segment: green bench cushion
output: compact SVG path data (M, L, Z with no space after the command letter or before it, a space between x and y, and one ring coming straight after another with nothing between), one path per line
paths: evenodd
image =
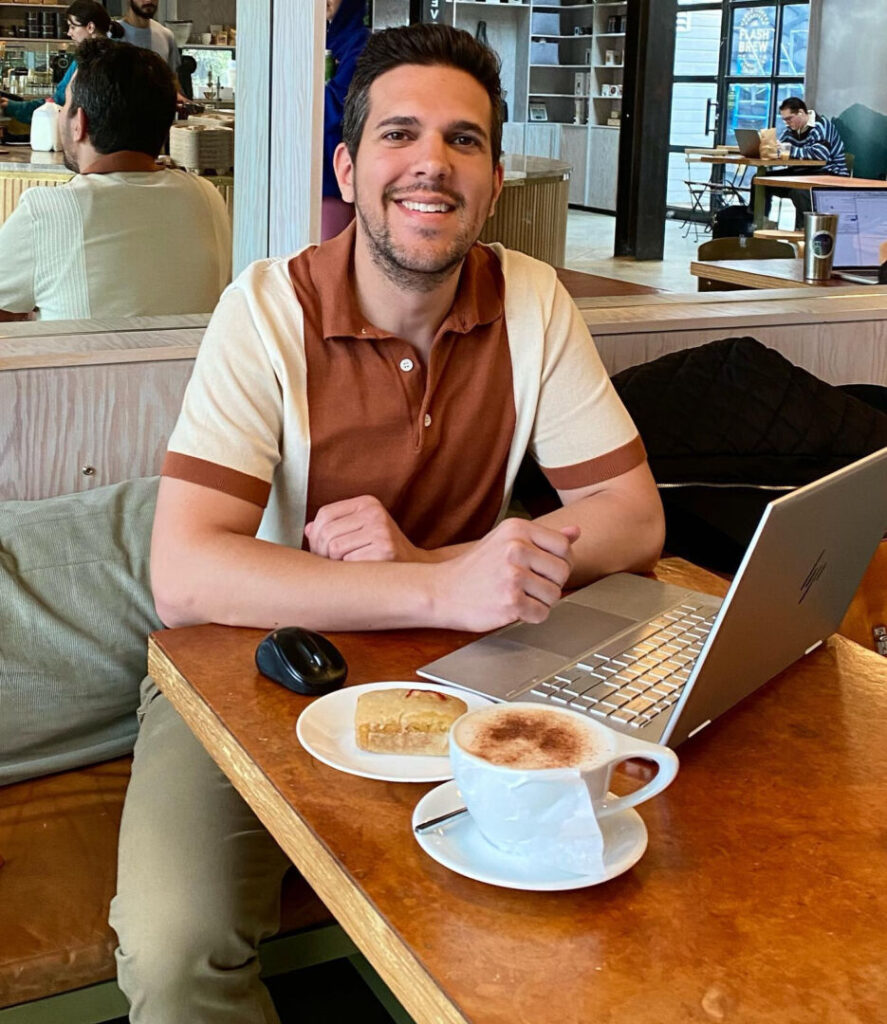
M158 479L145 477L81 493L34 501L0 502L0 785L117 757L131 751L136 735L139 682L146 673L146 636L161 625L153 606L149 581L150 538Z

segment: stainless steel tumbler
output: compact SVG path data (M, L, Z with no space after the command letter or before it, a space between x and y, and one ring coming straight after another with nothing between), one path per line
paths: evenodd
M830 279L836 241L838 214L827 214L805 213L805 221L804 238L805 242L804 261L804 277L806 282L822 282Z

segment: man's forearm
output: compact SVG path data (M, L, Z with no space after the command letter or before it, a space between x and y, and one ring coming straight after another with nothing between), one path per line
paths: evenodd
M317 629L365 630L430 625L435 621L434 593L435 567L416 563L338 562L250 537L220 533L198 537L195 543L169 546L163 553L152 553L152 580L158 613L167 626L180 626L209 621L225 624L271 628L294 623Z

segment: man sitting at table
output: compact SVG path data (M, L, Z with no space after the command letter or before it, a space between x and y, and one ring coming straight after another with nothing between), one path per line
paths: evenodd
M171 627L206 621L267 628L292 623L325 631L427 626L483 631L518 620L541 622L565 588L620 569L648 570L660 552L664 529L660 501L634 425L617 397L577 310L551 268L517 252L475 244L502 188L500 85L496 56L464 30L417 24L372 35L356 67L334 163L343 196L356 207L356 221L335 239L292 256L253 263L225 293L207 330L164 465L153 534L152 578L158 614ZM277 927L277 890L288 861L150 679L144 685L141 728L122 826L119 881L111 918L117 933L120 984L133 1002L131 1021L268 1021L276 1018L259 980L255 946ZM524 450L531 452L563 499L564 508L536 520L502 519Z
M772 168L767 171L767 176L785 175L805 175L810 173L849 176L843 142L833 122L808 109L800 97L789 97L782 102L779 112L784 123L779 135L779 142L790 143L790 159L820 160L826 162L822 168L796 167ZM803 214L812 210L809 192L804 189L767 187L765 191L765 216L769 218L773 197L780 196L791 198L796 211L795 228L803 229Z
M66 166L77 175L62 186L28 188L0 230L0 309L20 314L37 308L40 319L58 319L210 312L231 277L231 228L224 202L212 183L184 171L164 167L156 162L175 115L175 88L170 70L155 53L102 39L85 42L77 52L77 69L67 88L66 104L59 113L59 131Z

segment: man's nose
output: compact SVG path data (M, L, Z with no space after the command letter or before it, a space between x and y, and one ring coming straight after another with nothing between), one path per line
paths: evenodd
M428 133L420 138L414 150L414 172L433 178L443 178L451 171L450 151L445 139L439 133Z

